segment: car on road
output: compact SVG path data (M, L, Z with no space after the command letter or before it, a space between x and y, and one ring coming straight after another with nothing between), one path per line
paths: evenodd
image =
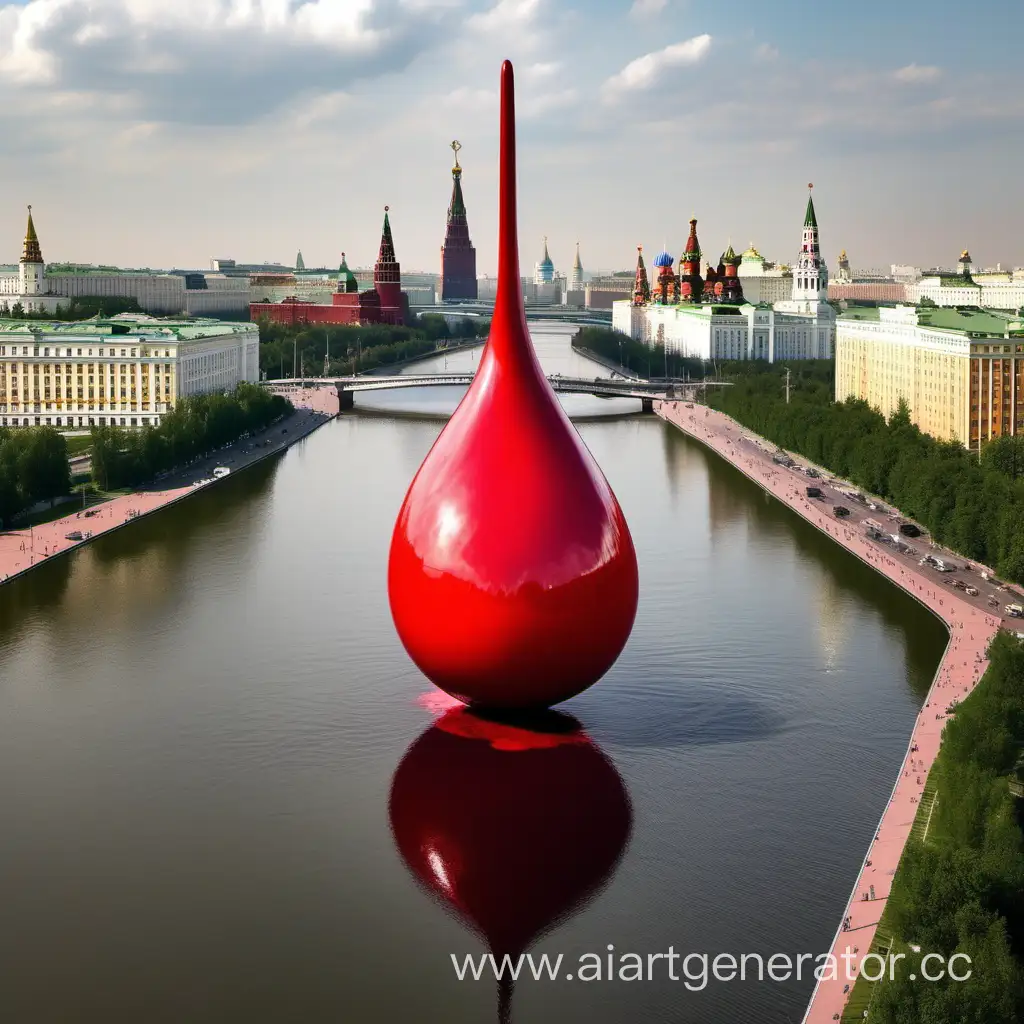
M979 592L977 588L973 586L968 585L964 587L966 592L969 596L975 597L979 595Z
M913 537L917 537L921 535L921 531L914 523L902 523L898 530L906 536Z
M838 518L842 518L850 515L850 510L844 506L840 505L836 505L833 509L833 515Z

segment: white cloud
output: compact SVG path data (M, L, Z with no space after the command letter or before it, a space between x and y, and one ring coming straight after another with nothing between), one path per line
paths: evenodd
M659 13L667 6L668 0L634 0L630 10L630 16L637 17L645 17L655 15Z
M489 10L472 15L467 22L469 28L475 31L487 33L503 32L526 27L534 22L544 0L500 0Z
M605 81L603 88L606 98L612 98L629 91L647 88L656 83L661 73L667 68L697 63L706 55L711 45L712 37L706 33L654 52L646 54L630 62L619 72Z
M528 65L523 72L524 77L531 80L539 80L547 78L556 73L561 67L560 62L554 61L549 62L538 62Z
M755 51L756 55L759 59L772 61L779 57L779 49L766 42L759 45Z
M30 0L0 5L0 86L45 86L84 92L122 92L137 98L140 109L152 120L204 123L240 123L309 90L336 91L361 78L402 70L415 56L444 39L448 21L457 16L454 0L258 0Z
M912 63L893 72L894 79L904 84L912 84L935 81L942 75L941 69L935 66L919 65Z

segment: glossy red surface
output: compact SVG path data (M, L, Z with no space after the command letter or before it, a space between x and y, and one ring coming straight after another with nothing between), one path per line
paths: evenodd
M537 361L526 325L519 274L516 218L514 89L512 65L506 61L501 70L501 127L498 289L490 336L472 385L415 476L398 516L390 552L388 582L391 609L400 638L415 663L434 684L468 704L499 708L547 707L571 697L597 681L611 667L627 641L635 617L638 594L637 560L626 522L609 485L558 402Z
M571 716L548 712L541 721L495 722L462 707L448 712L411 746L393 776L389 805L390 822L397 847L412 875L435 898L477 933L498 958L506 953L515 958L546 931L585 905L609 880L626 848L632 827L632 811L626 789L616 769ZM509 1019L509 991L500 992L501 1020Z

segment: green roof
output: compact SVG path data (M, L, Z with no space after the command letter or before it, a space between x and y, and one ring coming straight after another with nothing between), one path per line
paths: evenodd
M932 327L942 330L951 330L974 334L1005 336L1010 322L1018 318L986 310L970 310L947 307L926 307L919 310L919 325Z
M813 199L811 195L809 195L805 216L804 227L818 227L813 203Z
M880 318L880 312L879 307L858 307L851 306L840 314L840 319L849 319L878 322Z
M46 338L53 335L90 336L122 343L127 339L139 341L160 336L186 341L254 330L255 325L247 322L220 321L207 318L181 319L163 319L130 313L127 317L97 318L80 321L19 320L0 319L0 334L14 333L42 335Z
M1019 318L1009 313L965 307L928 307L917 307L917 320L920 327L987 337L1005 337L1011 326L1019 323ZM839 319L879 322L881 307L851 307L839 314Z

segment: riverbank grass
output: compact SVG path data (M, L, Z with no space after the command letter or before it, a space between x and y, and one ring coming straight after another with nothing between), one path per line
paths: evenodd
M909 843L926 841L928 834L934 836L931 829L938 793L938 776L941 769L938 758L928 776L910 833ZM880 983L859 976L854 984L841 1018L841 1024L851 1024L855 1021L863 1022L864 1012L869 1010L877 987ZM869 952L884 957L891 953L911 951L906 944L895 944L889 912L889 900L880 918Z

